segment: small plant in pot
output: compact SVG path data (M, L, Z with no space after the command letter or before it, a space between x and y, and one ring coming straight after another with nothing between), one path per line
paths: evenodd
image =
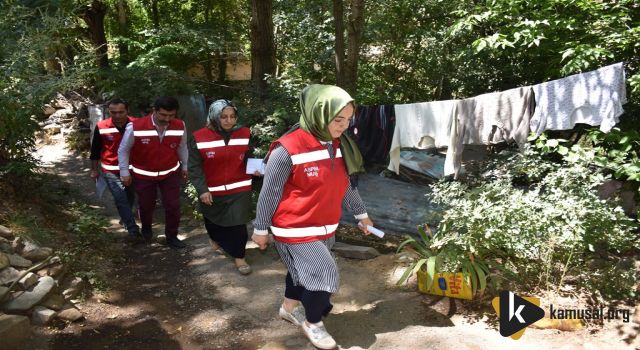
M434 244L434 236L428 225L418 227L418 237L409 236L398 248L397 252L408 251L414 258L396 284L401 286L412 274L417 274L419 290L424 293L442 295L466 299L470 299L477 294L483 295L491 276L491 272L488 264L469 253L447 251Z

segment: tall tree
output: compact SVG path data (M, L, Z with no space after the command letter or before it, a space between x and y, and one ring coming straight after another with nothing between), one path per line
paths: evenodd
M273 0L252 0L251 37L252 80L258 91L261 98L264 98L267 90L267 81L264 79L267 74L273 75L276 71L276 61L272 12L273 12Z
M127 4L126 0L118 0L117 4L118 30L118 34L122 37L126 37L128 33L127 12ZM128 46L126 43L121 40L118 43L119 57L120 63L125 64L130 62Z
M151 6L152 18L154 25L155 30L160 28L160 18L158 5L158 1L156 0L151 0Z
M84 7L82 13L83 19L88 27L89 36L96 52L98 67L103 68L109 67L108 52L107 42L105 32L104 20L107 10L105 4L98 0L93 0L92 3Z
M360 58L360 50L364 29L364 17L365 5L364 0L349 0L349 16L346 25L344 19L344 0L333 0L333 11L335 27L336 72L336 81L337 85L342 87L353 95L356 95L357 83L357 74L358 62ZM347 32L346 53L345 50L345 27Z

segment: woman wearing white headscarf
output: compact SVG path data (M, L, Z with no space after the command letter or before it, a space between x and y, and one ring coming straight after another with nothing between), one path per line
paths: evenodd
M263 186L259 197L252 239L264 250L268 243L268 228L273 232L275 246L288 271L285 281L284 301L279 311L280 317L301 327L304 333L315 347L322 349L333 349L337 344L323 325L322 318L328 315L332 307L330 298L339 288L339 278L337 266L330 250L335 242L335 232L341 217L342 204L360 220L364 233L368 234L366 227L374 224L368 217L364 204L350 177L363 170L361 155L354 142L344 133L353 117L355 109L354 101L347 92L337 86L317 85L307 86L300 94L301 115L299 124L272 144L266 167Z
M190 145L189 173L191 181L199 194L199 208L203 215L206 227L213 249L219 254L225 252L235 259L236 267L241 274L246 275L252 271L245 259L245 248L248 236L246 224L249 220L251 197L251 175L245 173L247 159L251 154L250 140L251 134L249 128L237 125L237 109L229 100L215 100L209 109L207 126L194 132Z

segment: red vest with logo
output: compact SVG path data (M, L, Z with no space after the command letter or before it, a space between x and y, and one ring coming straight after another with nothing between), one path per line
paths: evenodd
M217 132L205 127L193 133L195 142L203 161L203 169L209 191L215 196L221 196L241 192L251 191L251 175L246 174L246 170L245 155L249 148L250 129L246 127L239 128L231 133L228 144L225 144L224 137Z
M119 174L118 159L118 149L122 139L123 134L118 130L113 122L112 117L104 120L99 121L96 126L97 127L102 140L101 161L101 167L103 172L109 172ZM128 117L129 122L133 122L134 118Z
M334 159L331 158L326 146L322 144L312 135L302 129L298 129L293 132L282 137L271 146L279 143L286 149L291 156L292 164L292 172L284 186L281 200L273 216L271 229L276 240L287 243L302 243L326 239L334 235L340 220L343 199L349 184L346 168L339 147L341 143L337 139L333 141Z
M164 136L161 142L157 131L152 120L152 114L143 118L137 119L132 122L134 138L134 143L130 155L130 163L133 176L138 179L159 181L169 176L175 171L179 169L180 165L177 151L185 129L183 121L178 119L172 119L165 131Z

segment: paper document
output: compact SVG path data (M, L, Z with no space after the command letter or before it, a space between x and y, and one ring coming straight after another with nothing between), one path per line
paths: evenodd
M265 170L265 164L263 163L263 159L257 158L248 158L247 161L246 174L252 174L256 172L254 171L258 171L262 174L264 174Z
M103 176L101 175L99 175L96 179L96 193L99 199L100 198L101 198L103 194L107 187L107 183Z
M370 225L367 225L367 228L368 232L380 238L383 238L385 233L382 231ZM358 225L358 226L362 226L359 222Z

